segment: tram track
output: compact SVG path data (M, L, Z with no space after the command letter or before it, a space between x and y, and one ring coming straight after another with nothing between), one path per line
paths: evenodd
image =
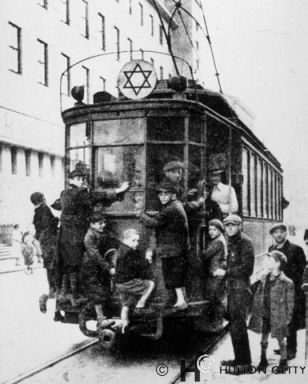
M55 367L65 360L67 360L99 344L99 340L100 339L97 338L87 341L80 346L68 352L45 363L40 366L33 369L27 372L20 374L14 378L8 381L3 382L2 384L17 384L28 380L29 379L36 377L46 371ZM226 327L218 334L209 339L205 348L199 348L197 352L189 359L186 358L185 371L187 372L193 367L195 363L197 358L202 354L208 354L215 346L225 335L228 329L228 326L224 326ZM168 380L168 384L175 384L179 382L181 375L180 369L173 377ZM152 362L154 366L162 361L157 359L157 360Z

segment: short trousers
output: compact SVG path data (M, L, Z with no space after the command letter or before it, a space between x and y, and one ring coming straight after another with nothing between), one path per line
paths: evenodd
M129 306L127 307L134 305L140 297L144 295L148 290L150 285L150 280L134 279L124 283L117 283L116 285L119 295L121 303L124 306Z
M179 257L162 258L162 267L165 285L167 289L181 288L185 286L185 282L187 266L187 261L186 257L178 256Z

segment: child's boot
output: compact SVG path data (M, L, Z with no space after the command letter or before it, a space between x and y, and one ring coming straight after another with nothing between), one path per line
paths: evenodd
M288 368L287 357L287 351L286 344L285 342L281 342L280 344L281 358L279 364L279 372L281 373L285 373Z
M266 356L266 351L268 346L268 342L261 342L261 357L260 362L258 366L258 368L263 369L267 367L268 366L268 362Z

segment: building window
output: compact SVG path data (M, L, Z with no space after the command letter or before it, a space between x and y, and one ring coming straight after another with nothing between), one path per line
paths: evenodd
M47 9L48 9L48 0L39 0L38 3L42 8Z
M88 39L89 39L89 15L88 2L86 0L82 0L82 1L84 5L83 14L82 19L83 17L83 27L84 25L83 32L83 36Z
M11 154L11 173L13 174L17 174L17 148L12 147L10 150Z
M70 24L70 0L60 0L61 12L61 21L68 25Z
M153 67L155 66L155 62L153 58L149 59L151 60L151 63Z
M43 41L39 39L37 39L37 40L39 44L39 57L38 61L39 65L39 82L43 85L48 86L48 44Z
M70 93L71 84L70 73L70 57L62 53L61 54L61 58L63 62L62 67L63 71L62 72L66 71L63 76L62 79L61 90L62 94L68 95L69 97Z
M133 60L133 41L129 38L127 38L128 42L128 44L130 55L130 60Z
M196 70L199 70L200 66L200 64L199 59L196 59Z
M10 53L9 58L10 66L9 70L15 73L20 74L22 73L22 47L21 32L21 28L11 22L9 22L11 35L10 38L10 45L9 43Z
M164 69L161 65L160 67L160 79L163 80L164 78Z
M90 95L90 79L89 68L82 66L82 69L84 73L84 84L85 88L86 102L89 103Z
M154 20L153 15L150 14L150 32L151 36L154 36Z
M120 32L119 27L118 29L115 25L114 27L115 33L115 39L116 45L115 43L116 47L117 57L118 62L120 59Z
M196 27L196 31L200 30L199 29L199 23L196 21L195 20L196 25L195 23Z
M144 60L144 50L142 49L140 49L141 56L141 60Z
M159 41L162 46L163 44L163 29L162 25L159 25Z
M140 25L143 26L144 22L143 6L140 2L139 4L140 10Z
M106 89L106 79L104 77L100 76L99 78L101 82L101 88L104 92Z
M44 166L43 168L44 154L42 153L38 153L38 165L39 177L43 177L43 170Z
M26 150L25 153L25 168L26 176L30 176L31 174L31 152L30 150Z
M102 50L106 51L106 36L105 31L106 33L105 26L105 19L104 15L103 15L99 13L98 15L100 19L100 28L101 42L101 46Z
M50 165L51 171L51 175L54 179L55 173L55 157L56 156L52 155L50 157Z
M129 14L132 15L132 0L129 0Z

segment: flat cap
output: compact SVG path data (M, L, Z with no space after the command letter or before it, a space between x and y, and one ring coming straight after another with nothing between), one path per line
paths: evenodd
M277 223L273 225L269 232L271 235L275 230L279 229L286 232L287 230L287 229L286 225L285 225L281 223Z
M172 170L175 169L184 169L184 164L182 162L178 161L171 161L167 163L166 163L163 168L163 172L167 172Z
M79 169L74 169L76 170L71 171L68 176L70 180L71 179L75 177L85 177L86 175L86 174L83 170Z
M164 180L157 186L156 191L157 193L162 192L176 193L176 188L174 184L167 180Z
M214 226L218 229L219 229L223 234L225 230L224 229L223 223L218 219L213 219L208 222L208 227L210 226Z
M223 221L223 222L225 225L231 223L236 225L240 225L242 222L242 220L238 215L232 214L228 215Z

